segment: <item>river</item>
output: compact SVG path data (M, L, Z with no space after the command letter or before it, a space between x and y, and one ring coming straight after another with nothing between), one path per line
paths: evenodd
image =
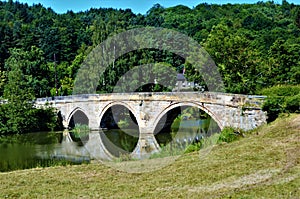
M83 137L80 137L74 133L69 131L51 132L39 132L20 135L9 136L0 138L0 172L39 167L46 167L56 165L76 164L89 163L94 156L101 157L101 154L96 155L90 153L102 153L97 151L93 152L84 145L91 139L96 140L95 136L108 141L102 143L109 153L116 157L118 157L121 151L129 153L134 150L138 141L138 132L133 129L128 129L125 131L118 129L111 129L98 132L91 132ZM173 139L176 139L177 142L190 143L198 136L202 136L198 132L202 133L205 120L200 121L185 121L181 122L181 127L177 132L175 137L169 132L161 132L154 136L160 146L165 145ZM206 135L218 129L217 125L214 123L210 129L206 129ZM100 143L94 143L92 147L97 148ZM110 145L106 143L112 143Z

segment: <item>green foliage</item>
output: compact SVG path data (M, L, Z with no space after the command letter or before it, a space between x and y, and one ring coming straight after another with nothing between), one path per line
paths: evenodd
M176 133L177 132L178 132L180 125L180 124L182 120L182 116L178 116L177 119L176 117L171 126L171 131Z
M184 152L185 153L190 153L195 151L199 151L202 147L202 142L198 142L198 143L188 145Z
M24 75L21 69L21 63L15 58L11 58L7 63L10 69L11 69L8 74L8 82L5 86L4 94L4 98L8 100L8 103L1 106L5 111L1 113L5 116L2 119L4 123L1 124L2 128L1 133L7 133L7 131L11 131L13 133L20 133L28 131L32 128L32 124L36 122L34 115L34 110L32 102L34 98L32 90L28 88L27 82L24 79Z
M0 127L4 129L7 123L17 132L21 125L27 130L35 122L33 116L37 114L30 103L34 97L40 97L72 94L78 69L93 48L111 36L127 30L140 27L151 26L173 29L185 34L199 42L211 56L215 62L221 75L227 92L254 94L263 88L267 88L279 84L296 85L300 84L300 6L283 1L282 5L272 2L260 2L256 4L236 4L218 5L202 3L191 9L182 5L169 8L156 4L145 15L135 14L129 9L123 10L100 8L77 13L70 11L64 14L57 14L51 9L47 9L40 4L31 6L17 2L0 2L0 95L3 99L7 97L10 105L2 105L1 110ZM90 71L90 78L99 80L97 85L79 85L93 92L101 93L118 91L138 92L142 91L161 92L173 90L172 88L164 87L158 83L169 80L170 85L175 85L169 78L177 75L168 74L163 67L177 68L184 65L186 78L197 83L207 90L207 86L202 73L181 57L171 52L152 49L140 49L118 57L114 51L108 52L103 49L104 53L111 57L117 58L107 69L101 77ZM299 90L296 86L291 89L273 88L269 90L263 90L262 94L269 95L263 109L268 111L270 121L275 119L280 112L297 112ZM163 46L171 42L175 45L182 46L177 38L173 38L169 41L163 41L153 38L151 42ZM129 70L132 71L131 77L136 81L126 81L119 87L115 86ZM146 30L136 42L141 42L153 37ZM134 70L135 66L148 64L154 63L153 68L144 68L144 70ZM109 44L112 49L126 47L126 44L122 44L111 41ZM175 121L173 128L177 130L179 121ZM185 49L176 49L181 53L185 53ZM155 79L158 84L151 84ZM157 63L165 63L164 67Z
M2 75L10 69L3 67L8 60L17 50L20 58L25 63L22 69L27 81L36 97L55 95L68 95L72 93L75 78L78 70L87 54L96 46L111 36L120 32L138 27L153 26L177 30L197 40L208 51L218 67L228 92L252 94L264 87L269 87L275 84L299 84L300 76L300 54L299 6L283 1L282 5L271 2L260 2L256 4L238 4L216 5L200 4L192 9L182 5L169 8L156 4L145 15L135 14L130 10L102 9L91 9L86 12L75 13L71 11L64 14L57 14L41 5L30 6L17 2L4 2L0 4L0 38L1 42L0 47L0 96L3 91L3 82L6 83L6 78ZM109 66L103 77L99 78L99 85L92 85L99 93L112 92L115 85L126 72L135 66L143 64L164 62L175 68L184 64L186 68L186 76L189 81L194 81L207 89L201 73L180 57L171 53L150 49L142 49L120 57ZM136 91L169 91L157 84L136 88ZM132 88L138 83L133 81L126 84ZM120 44L111 43L111 47L120 47ZM114 52L105 52L114 57ZM145 32L145 37L150 38L149 34ZM154 77L149 76L149 80L153 81ZM159 43L154 39L152 43ZM171 42L177 42L174 38ZM158 79L165 77L161 75ZM141 76L138 72L137 77Z
M267 115L268 117L267 121L270 122L274 121L279 115L281 113L290 113L299 112L300 110L300 86L298 85L278 85L268 88L262 89L259 93L263 95L267 95L268 96L263 105L263 111L267 111Z
M300 84L299 74L300 60L299 56L300 50L300 44L298 39L294 40L290 39L286 40L280 38L276 40L270 48L268 55L269 63L268 70L264 72L268 79L267 81L269 85L280 84Z
M299 113L300 111L300 91L298 95L286 97L285 102L285 109L287 112L294 113L294 112Z
M88 126L89 125L75 124L75 127L70 131L70 135L73 141L77 143L79 147L80 146L83 146L85 142L86 143L89 139L90 129Z
M80 139L84 137L89 135L90 131L90 129L88 125L79 124L75 124L75 126L72 130L72 135L76 138Z
M272 97L268 97L265 101L263 105L263 111L267 111L267 117L268 115L267 121L270 122L274 121L278 116L284 110L283 106L284 102L284 98L282 97L278 97L274 96Z
M4 88L6 81L6 75L5 71L1 71L0 69L0 95L1 97L4 90Z
M158 152L151 154L150 159L159 158L167 157L169 156L173 156L182 155L184 152L185 145L186 143L179 144L171 142L172 143L170 143L166 145L161 145L160 148L159 152Z
M126 119L122 120L122 118L117 124L120 129L123 129L128 128L130 124L129 123Z
M22 70L31 64L23 60L23 52L19 52L18 50L13 50L13 54L6 63L6 67L10 69L8 73L8 81L5 86L4 93L4 98L8 103L0 105L0 112L1 116L0 123L0 134L8 134L23 133L31 131L45 130L54 128L56 118L53 110L49 108L43 109L38 109L34 108L33 104L34 98L34 93L25 76Z
M187 146L184 152L185 153L190 153L195 151L199 151L199 150L214 146L215 145L218 143L220 134L218 133L213 133L211 136L202 138L199 142L196 142L191 144Z
M56 114L52 108L38 109L32 107L26 106L26 103L21 104L15 103L11 103L0 105L0 135L16 134L23 133L41 131L57 129L58 122Z
M89 133L90 129L88 125L79 124L75 124L75 126L72 131L77 134L79 135Z
M300 85L278 85L271 87L262 89L262 90L257 93L261 95L272 96L292 96L296 95L300 93Z
M5 65L6 69L9 71L15 70L14 65L18 64L18 68L22 74L22 79L23 87L26 86L30 89L32 94L36 97L48 96L49 92L49 82L46 75L49 74L49 70L43 56L44 53L39 48L32 46L29 51L25 51L21 49L15 49L17 48L10 49L11 56L6 60Z
M294 13L294 21L296 25L300 28L300 7L296 7L296 9L295 7L293 11Z
M119 155L119 157L114 159L115 162L119 162L130 161L137 161L138 159L133 158L130 153L123 153Z
M218 143L226 142L229 143L234 141L238 139L241 135L241 133L237 130L231 127L226 127L221 131L218 141Z
M257 81L258 76L261 71L259 63L261 62L261 58L258 50L251 47L251 39L247 37L243 29L242 32L233 32L231 28L227 25L221 23L213 27L211 32L206 40L203 44L204 48L208 51L218 66L220 72L223 78L224 83L228 92L235 93L254 93L258 86Z

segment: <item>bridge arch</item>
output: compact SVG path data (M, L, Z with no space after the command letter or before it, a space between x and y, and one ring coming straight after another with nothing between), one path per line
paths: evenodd
M67 122L68 127L74 126L72 124L72 122L75 122L74 125L77 123L82 124L86 124L84 125L90 126L89 123L89 119L88 115L87 115L85 110L80 107L77 107L73 109L70 113L68 117L66 122ZM74 121L74 119L76 120L78 121ZM77 117L76 115L77 113ZM75 119L74 117L75 115Z
M111 102L109 103L105 106L102 109L99 115L99 126L101 122L101 121L103 118L105 114L108 110L114 106L123 106L129 110L133 115L135 118L137 122L138 127L140 123L140 118L138 117L139 115L134 111L135 109L128 104L124 102Z
M102 109L99 115L99 126L102 130L100 133L101 139L104 146L104 149L106 152L114 157L120 157L121 154L134 154L137 149L140 135L140 131L139 126L140 120L134 108L129 104L125 102L120 102L111 102L105 105ZM109 112L111 108L116 106L120 106L128 110L131 121L129 121L129 128L124 127L120 127L118 123L116 126L111 126L110 130L108 126L107 129L103 129L107 121L104 121L106 114L112 114L110 117L112 116L114 120L119 120L114 115L114 110L110 113ZM118 136L118 140L113 139ZM125 118L129 117L127 115ZM115 121L112 123L117 122Z
M218 118L216 114L215 114L208 108L202 103L194 102L190 102L182 101L184 102L173 103L171 104L159 113L159 114L156 118L153 124L154 129L155 129L159 122L167 113L173 109L180 107L188 106L192 107L196 107L208 114L218 125L221 130L224 128L220 119L221 118Z

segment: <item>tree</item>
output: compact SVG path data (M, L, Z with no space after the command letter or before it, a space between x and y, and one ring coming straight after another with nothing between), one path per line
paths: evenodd
M32 89L33 93L36 97L41 97L48 96L50 91L48 77L49 79L50 72L43 55L44 55L43 51L38 48L34 46L32 46L30 50L31 51L25 51L21 49L17 49L15 48L10 50L11 57L10 58L7 62L11 62L13 59L17 63L19 68L24 76L24 82ZM11 71L14 64L7 63L9 64L6 64L6 69Z
M54 111L50 108L38 109L34 107L34 90L28 82L28 76L25 75L22 70L24 68L30 68L30 62L24 62L22 54L24 52L16 50L12 50L12 55L6 62L6 67L9 68L8 77L7 83L4 88L4 93L3 97L7 100L7 103L0 106L0 134L7 134L24 133L32 131L47 130L55 127L56 119L57 118Z
M294 10L294 21L298 28L300 28L300 7L295 7L297 8L294 8L293 12Z
M279 38L271 47L269 51L268 69L265 73L269 82L269 85L280 84L299 84L300 80L296 77L299 77L299 70L300 60L299 56L300 50L300 43L297 42L297 40L291 40L285 41Z
M259 77L260 67L258 63L260 62L259 53L256 49L252 49L250 45L251 44L245 35L241 32L235 33L229 30L228 26L220 24L213 29L207 39L203 44L205 49L209 52L211 56L216 63L222 76L227 92L238 93L254 93L256 89L257 83L257 78Z
M10 70L8 73L8 82L5 86L4 93L4 98L8 100L8 104L5 105L6 112L5 113L5 120L6 124L2 124L1 127L5 126L6 133L21 133L29 131L33 128L36 122L36 118L34 116L35 112L33 107L33 103L34 95L33 90L28 87L27 81L21 69L22 65L22 60L19 60L17 56L12 56L7 60L6 65ZM4 129L0 130L3 131Z
M4 89L4 88L6 81L6 72L5 71L1 71L0 69L0 96L2 96Z
M179 31L202 43L216 63L227 87L227 92L252 93L264 86L270 86L278 83L299 84L300 75L299 69L300 7L285 0L280 4L271 1L252 4L227 4L222 5L202 3L191 9L183 5L165 8L156 3L145 15L135 14L129 9L123 10L108 8L91 9L85 12L75 13L71 11L63 14L57 14L51 8L47 9L40 4L31 6L10 0L0 3L0 95L3 95L3 87L7 80L7 71L12 69L4 67L6 60L11 56L19 55L20 67L28 85L32 88L36 97L50 96L51 89L55 95L58 88L61 94L70 94L78 69L86 55L91 52L94 47L108 39L113 35L126 30L148 26L162 27ZM100 77L99 83L86 82L87 85L78 85L87 88L97 88L97 92L111 92L116 82L128 71L134 66L148 63L165 62L175 68L186 62L169 52L150 49L144 49L122 55L106 69L104 77ZM190 64L186 63L186 78L204 85L200 71L195 71ZM118 41L113 41L102 51L111 51L103 53L109 57L115 57L116 53L113 49L126 48L126 44L122 44ZM90 73L88 77L90 80L99 79L98 74ZM139 42L151 38L151 34L145 33ZM159 40L153 39L153 43L159 46L165 45ZM170 42L177 42L178 46L183 45L170 35ZM56 55L57 66L53 67L54 55ZM57 78L57 88L55 88L55 74ZM96 59L94 64L98 64Z
M148 12L147 10L145 21L146 19L146 25L150 26L159 27L163 24L164 20L163 16L163 12L165 11L164 7L163 7L159 4L155 4Z

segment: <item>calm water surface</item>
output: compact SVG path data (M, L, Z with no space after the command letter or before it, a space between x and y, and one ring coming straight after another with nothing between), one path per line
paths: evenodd
M91 132L83 136L76 135L75 133L67 131L61 132L42 132L11 136L0 138L0 171L2 172L21 169L25 169L39 167L46 167L55 165L76 164L89 163L95 154L91 154L91 150L86 149L89 147L94 149L99 148L100 144L114 156L118 157L120 152L131 153L135 148L138 141L138 137L139 133L136 130L130 129L123 131L119 129L112 129L110 130L104 130L100 132ZM176 134L175 138L168 132L164 132L154 135L159 145L164 145L174 139L178 142L192 142L196 136L200 136L204 133L208 134L211 132L216 131L216 124L212 125L212 129L204 129L200 127L205 125L205 121L186 121L182 123L181 128ZM94 153L102 153L97 150L96 149Z
M62 132L41 132L37 133L30 133L22 135L8 136L9 137L0 138L0 172L6 171L31 168L40 166L41 167L45 167L54 165L77 164L85 162L90 162L89 157L87 152L83 150L81 154L73 154L67 150L69 146L66 141L65 137Z

